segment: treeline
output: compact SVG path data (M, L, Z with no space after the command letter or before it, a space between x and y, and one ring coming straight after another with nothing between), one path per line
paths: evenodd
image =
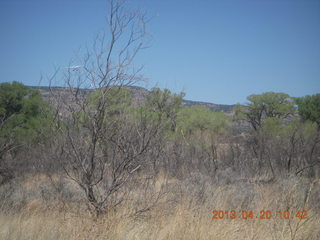
M84 199L94 214L99 215L122 203L131 190L138 187L148 188L149 180L161 174L169 178L185 179L195 174L207 175L214 182L224 184L251 179L258 181L271 181L291 175L312 178L319 177L320 152L319 148L320 116L320 94L298 98L293 98L286 94L270 92L247 97L249 102L246 106L237 105L232 116L219 112L213 112L202 106L181 107L184 94L173 94L168 89L162 90L155 88L149 93L144 104L132 106L130 92L123 86L106 86L95 91L86 98L77 87L66 88L68 99L62 97L58 91L52 91L48 103L42 99L39 91L31 89L17 82L0 84L0 175L1 185L9 182L16 177L29 173L46 173L54 182L60 177L66 177L76 183L79 189L85 195ZM245 121L251 128L239 128Z

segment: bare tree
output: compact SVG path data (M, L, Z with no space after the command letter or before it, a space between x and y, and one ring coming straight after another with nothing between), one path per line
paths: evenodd
M108 33L102 33L98 34L91 49L87 48L83 58L77 58L71 62L63 76L67 87L59 90L51 89L51 100L57 108L56 121L62 137L60 149L56 153L65 174L71 179L76 182L83 191L90 206L96 216L107 211L109 207L117 205L125 199L125 193L120 190L143 165L143 156L150 148L161 132L162 121L147 121L148 113L141 111L133 112L126 107L130 101L130 95L127 87L144 79L141 73L142 68L134 66L134 60L139 51L145 48L145 14L139 11L130 12L126 9L124 1L111 0L108 19Z

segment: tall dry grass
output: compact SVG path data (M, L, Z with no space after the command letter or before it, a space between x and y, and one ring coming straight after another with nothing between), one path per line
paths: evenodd
M168 240L221 239L225 240L234 239L320 239L320 224L318 198L320 182L311 182L305 179L292 178L273 183L263 184L254 181L246 182L240 182L230 185L216 185L209 180L201 176L194 176L186 180L180 181L174 179L166 180L165 194L150 209L138 213L136 207L139 201L142 208L145 203L140 201L143 190L136 189L132 196L140 199L131 199L112 211L98 219L91 218L83 204L72 200L65 202L55 199L45 198L38 192L50 187L49 182L42 176L36 176L25 179L19 187L15 186L15 190L2 202L0 216L0 239L6 240L17 239L26 240L49 239L137 239L142 240L146 239ZM276 211L289 209L291 211L308 210L308 219L304 220L296 219L281 219L277 216L270 219L211 219L213 209L222 210L253 210L257 213L261 210L269 210ZM159 191L159 186L164 184L164 178L160 178L155 182L153 191ZM76 190L71 190L72 183L64 186L76 196ZM14 209L10 203L10 197L11 201L22 202Z

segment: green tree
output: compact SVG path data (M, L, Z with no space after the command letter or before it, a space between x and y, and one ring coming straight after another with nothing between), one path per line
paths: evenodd
M254 155L257 159L258 165L258 171L263 171L266 165L269 165L273 177L275 177L275 167L274 158L272 155L274 148L270 148L270 143L275 143L280 136L282 130L287 124L289 119L296 113L296 109L294 100L288 94L272 92L268 92L261 94L254 94L247 97L249 103L244 106L237 105L236 110L236 120L245 120L250 124L254 131L251 138L249 140Z
M303 168L299 171L297 172L301 172L307 169L311 172L311 175L314 175L314 171L315 171L317 167L319 170L320 163L320 159L318 158L314 159L314 156L318 155L319 157L318 145L319 147L320 133L320 94L314 94L316 95L307 96L300 98L296 98L296 102L298 106L298 112L302 119L305 123L310 122L316 125L316 131L315 129L316 134L315 138L308 144L311 148L309 152L308 161L309 165L307 167Z
M214 112L207 108L203 106L193 106L191 107L187 107L182 109L179 113L178 120L178 124L179 130L185 133L190 134L196 131L209 131L217 133L221 133L226 131L229 127L230 123L225 113L219 112Z
M319 131L320 129L320 94L314 94L316 95L306 96L301 98L297 98L296 102L297 102L298 107L298 111L303 120L309 120L316 123L318 127Z
M178 93L180 94L173 93L168 89L162 90L158 88L153 88L149 94L148 94L146 99L145 110L150 112L154 121L162 121L162 122L166 121L168 129L174 132L177 126L177 118L179 110L180 110L184 95L184 93Z
M18 82L11 83L6 83L0 84L0 120L1 124L0 133L0 137L9 137L24 143L31 142L39 138L43 127L47 126L52 118L49 105L44 101L43 101L39 91L29 88Z
M262 94L254 94L247 97L247 100L250 102L245 106L238 106L236 110L238 118L243 118L248 121L254 130L259 130L262 126L266 118L275 118L283 120L290 116L294 114L296 110L295 108L295 104L293 100L289 95L284 93L267 92Z
M13 82L11 83L4 83L0 84L0 165L0 175L4 175L7 171L6 166L4 166L4 158L7 153L13 150L17 151L19 148L38 142L44 138L49 133L45 132L52 118L50 111L49 105L45 102L42 99L39 91L29 88L18 82Z

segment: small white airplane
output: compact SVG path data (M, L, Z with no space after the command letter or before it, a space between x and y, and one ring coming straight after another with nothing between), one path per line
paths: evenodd
M64 67L67 69L77 69L83 67L80 65L76 65L72 66Z

